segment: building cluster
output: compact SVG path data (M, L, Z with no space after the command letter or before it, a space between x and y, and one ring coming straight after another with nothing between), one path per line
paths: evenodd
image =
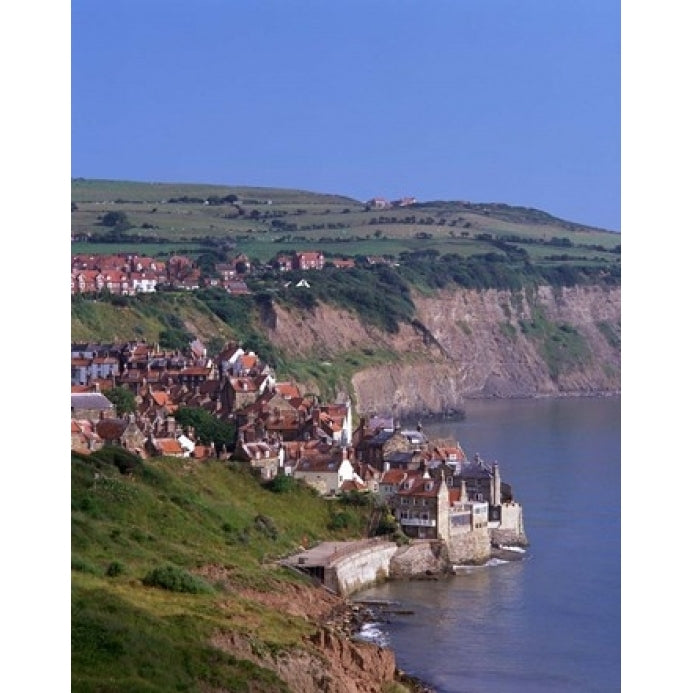
M203 343L196 339L184 353L138 342L103 344L71 344L72 449L87 453L108 445L120 446L144 458L159 455L200 458L232 456L246 460L266 478L273 478L281 469L283 460L293 449L291 444L299 440L307 446L320 442L349 440L351 426L351 404L321 404L316 396L303 395L297 383L277 381L271 368L256 354L232 342L215 358L210 358ZM237 431L236 442L218 450L212 445L201 445L192 429L183 430L176 420L176 412L182 407L202 409L221 421L234 423ZM105 393L114 388L123 388L134 395L136 410L122 417L117 417L116 408Z
M164 260L128 254L96 255L83 255L72 255L71 266L71 294L87 294L105 291L118 295L134 295L140 293L151 293L162 287L177 290L194 290L207 286L220 286L232 293L249 293L243 277L250 269L250 260L242 253L228 263L220 263L215 267L214 276L203 276L202 271L191 258L183 255L174 255Z
M245 280L259 269L284 272L293 271L323 270L327 264L342 269L355 268L354 258L326 258L321 251L295 251L291 253L279 253L266 265L258 269L246 254L237 254L232 260L214 264L213 271L205 273L193 259L183 255L174 255L166 259L158 259L130 254L94 255L85 254L73 255L71 259L71 295L92 294L106 291L111 294L131 296L141 293L151 293L161 289L191 291L207 287L219 287L234 295L242 295L251 293ZM377 256L367 257L368 264L394 264L393 260Z
M457 440L428 440L419 424L415 429L402 428L394 419L375 415L360 417L356 426L350 400L324 404L291 381L278 381L270 367L255 353L231 342L216 358L209 358L204 344L196 339L185 353L160 349L157 345L135 342L107 344L71 344L72 449L88 454L105 446L121 447L144 458L159 456L187 457L202 460L213 457L243 461L267 481L282 473L303 480L325 496L367 491L379 497L391 509L403 532L413 538L454 540L455 535L471 532L502 522L504 513L514 506L511 487L501 481L498 464L487 464L477 455L470 460ZM182 428L175 416L180 407L200 408L222 421L235 423L236 440L218 449L197 439L194 428ZM134 396L136 410L120 417L105 392L116 387L128 389Z
M392 201L382 197L375 197L367 201L366 204L369 208L380 209L389 209L399 207L407 207L416 204L417 202L416 198L408 196Z

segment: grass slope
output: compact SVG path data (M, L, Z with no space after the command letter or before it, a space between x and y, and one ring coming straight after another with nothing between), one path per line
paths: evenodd
M286 687L273 673L249 662L221 652L208 645L211 636L216 630L238 631L255 643L259 651L277 651L298 645L314 628L307 620L277 612L238 594L245 587L269 591L303 580L273 564L273 559L293 551L303 542L360 536L367 525L369 509L325 501L300 484L283 493L271 492L242 468L217 461L195 463L170 457L144 462L102 452L88 457L72 453L72 691L111 692L197 690L286 691ZM206 566L220 566L228 578L215 584L199 576ZM122 475L113 461L132 471ZM162 579L156 570L166 569L169 579ZM145 586L151 581L161 586Z
M557 238L567 239L582 250L581 255L596 259L614 259L608 253L619 244L621 235L559 219L539 210L494 203L475 203L459 201L436 201L420 203L408 207L377 210L346 196L297 190L254 187L73 179L72 184L72 230L73 234L91 234L94 239L107 236L108 228L101 225L100 218L108 211L124 212L133 226L127 235L141 235L157 243L146 243L147 252L158 255L193 249L203 239L233 242L238 252L244 252L254 259L265 262L278 253L299 249L319 249L332 256L385 254L394 255L415 249L432 249L466 255L489 251L488 242L478 238L488 233L496 239L513 238L514 242L529 244L537 261L556 253L551 246L535 248L536 242L548 243ZM73 252L130 252L133 246L124 239L117 244L97 245L93 243L74 245ZM234 195L238 198L236 204L205 204L204 199Z

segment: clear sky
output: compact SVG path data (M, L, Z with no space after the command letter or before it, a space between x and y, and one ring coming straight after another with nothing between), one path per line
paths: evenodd
M620 4L614 0L194 0L73 0L71 7L71 175L75 177L282 187L343 194L363 201L375 196L500 202L538 208L568 220L620 231Z

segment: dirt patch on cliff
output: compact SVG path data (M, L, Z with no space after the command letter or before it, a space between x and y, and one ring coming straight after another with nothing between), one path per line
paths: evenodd
M396 671L394 652L368 643L355 642L349 638L353 615L352 605L347 600L320 587L270 579L263 581L263 589L240 585L233 569L218 565L208 565L195 572L232 593L238 598L262 605L288 617L303 618L315 628L299 645L280 649L270 647L246 633L231 629L217 631L210 641L213 646L238 658L250 661L274 672L295 693L381 693L384 683L395 681Z
M234 569L218 565L206 565L195 572L210 582L217 585L243 599L260 604L291 616L303 617L317 625L327 623L348 613L350 607L345 600L321 587L305 584L289 583L271 578L265 579L263 589L254 588L238 584Z
M286 683L290 690L299 693L381 693L384 684L395 680L396 671L394 653L390 650L364 643L356 643L328 628L320 628L300 646L276 652L263 651L247 637L232 631L217 632L210 643L219 649L273 671Z

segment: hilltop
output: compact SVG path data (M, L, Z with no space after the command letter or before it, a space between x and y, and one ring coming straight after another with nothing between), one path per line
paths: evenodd
M211 246L232 247L259 261L265 262L278 253L308 246L329 256L384 255L396 256L403 252L430 250L467 256L490 250L489 241L503 240L526 245L532 261L551 262L558 246L568 259L585 258L589 261L613 260L612 251L621 244L619 234L560 219L540 210L503 204L462 201L394 201L381 200L359 201L343 195L260 187L94 180L72 179L72 238L81 241L89 239L91 243L73 243L73 252L110 252L121 249L139 253L187 249L198 252ZM103 225L103 217L110 212L125 214L129 225L114 243L113 229Z

